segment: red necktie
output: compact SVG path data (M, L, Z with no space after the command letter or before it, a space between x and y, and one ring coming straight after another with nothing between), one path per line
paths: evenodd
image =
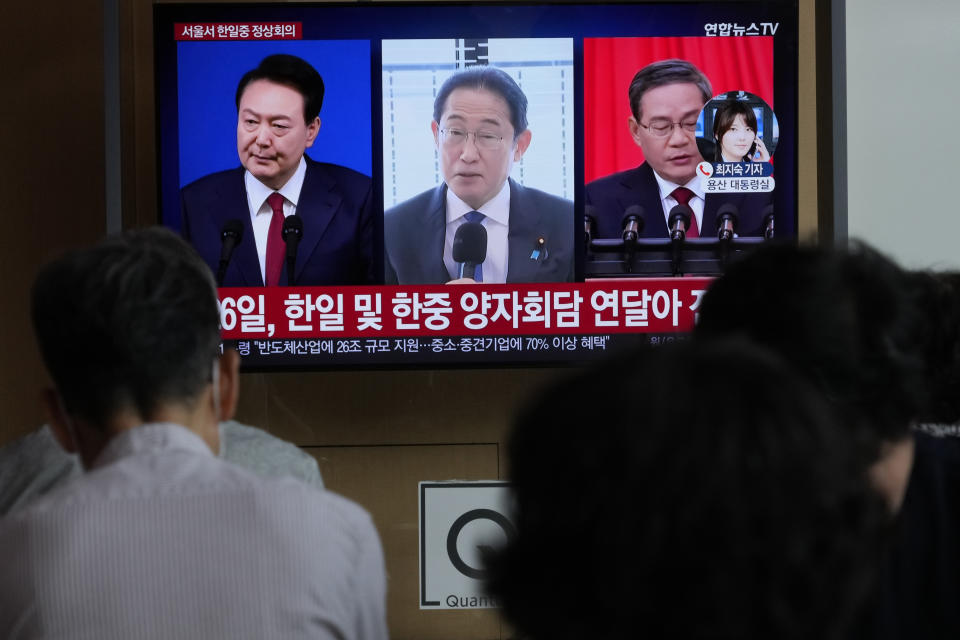
M689 201L696 195L690 190L684 187L677 187L670 195L676 200L678 204L688 206ZM686 238L695 238L699 237L697 221L691 209L691 221L686 233Z
M270 286L278 286L284 261L285 245L282 235L282 229L284 220L283 207L284 197L275 191L266 199L273 212L268 232L268 236L265 269L265 285Z

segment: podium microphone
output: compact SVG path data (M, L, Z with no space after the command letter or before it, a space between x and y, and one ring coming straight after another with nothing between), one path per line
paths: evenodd
M691 219L694 215L692 209L687 205L678 204L671 209L668 219L668 224L670 232L670 238L675 242L684 242L686 231L689 227Z
M622 220L622 238L626 252L625 268L628 273L632 272L632 267L638 239L643 230L644 224L644 208L636 203L627 207Z
M718 210L716 219L721 265L726 266L729 257L730 245L736 233L738 222L738 211L736 206L731 203L728 203L721 206Z
M475 269L485 261L487 250L487 232L484 226L478 222L465 222L458 227L453 240L452 255L454 262L459 263L458 278L475 278Z
M227 268L233 252L242 239L243 235L243 223L238 219L231 219L226 222L223 227L221 233L221 251L217 273L217 287L223 286L223 282Z
M625 243L630 244L635 244L643 230L644 226L644 210L642 206L635 204L629 206L625 211L622 221L622 238Z
M293 286L298 245L302 238L303 234L303 224L298 215L294 214L285 218L282 229L282 237L286 245L287 281L288 286Z
M685 237L686 231L689 227L692 216L694 215L692 210L688 205L678 204L671 209L668 219L672 249L672 271L675 276L681 274L681 256L682 246L685 241Z
M774 239L774 205L771 203L765 207L762 213L762 222L763 236L765 240L770 240Z
M584 227L585 249L589 253L591 240L592 240L596 233L596 208L592 205L585 205L584 212Z

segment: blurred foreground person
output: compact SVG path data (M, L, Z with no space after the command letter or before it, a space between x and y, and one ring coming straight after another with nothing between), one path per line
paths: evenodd
M919 417L914 430L915 458L904 502L897 522L891 552L884 567L883 588L872 628L863 637L909 639L960 638L960 456L960 344L960 277L957 273L915 272L910 279L919 298L917 307L923 311L927 322L924 358L926 387L929 401Z
M960 324L957 302L931 279L906 272L866 245L856 244L848 251L785 245L766 246L732 266L710 288L703 301L696 333L700 336L744 336L777 352L819 389L842 416L841 428L860 445L861 468L897 515L884 558L878 589L853 637L910 639L960 638L960 566L956 540L960 531L958 453L954 446L915 433L910 426L921 421L960 418L958 391L957 331Z
M924 382L926 321L907 273L881 254L863 244L846 251L778 244L764 247L731 265L723 276L712 283L702 302L695 334L702 337L743 336L774 351L793 366L825 395L842 418L843 429L861 445L862 463L893 512L902 504L913 457L913 443L910 427L926 405L927 395Z
M876 548L886 508L855 467L858 452L822 396L773 356L742 341L690 342L645 351L582 373L545 391L520 414L510 441L509 460L515 495L517 537L491 559L491 593L501 599L507 619L535 640L655 638L844 638L871 584ZM712 384L696 386L696 398L688 395L692 380L707 379ZM620 402L590 403L586 398L621 398Z
M289 478L265 479L214 457L219 445L218 423L233 416L238 394L238 355L232 349L220 354L216 292L210 270L185 242L167 230L153 229L110 237L91 249L73 252L42 269L33 288L32 314L39 345L55 386L44 393L52 430L67 451L76 451L88 472L0 522L0 637L171 638L385 638L385 578L381 546L369 516L353 502Z

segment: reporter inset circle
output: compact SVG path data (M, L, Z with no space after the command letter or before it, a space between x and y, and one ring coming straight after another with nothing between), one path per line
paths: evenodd
M772 158L779 141L779 125L774 111L762 98L749 92L740 90L724 92L715 96L705 104L698 118L697 145L703 159L708 162L769 162Z

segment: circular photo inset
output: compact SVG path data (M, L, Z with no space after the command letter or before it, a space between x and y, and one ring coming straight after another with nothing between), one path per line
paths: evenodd
M709 162L769 162L774 153L779 137L779 128L775 114L766 102L754 94L743 91L731 91L717 95L707 102L699 116L697 131L697 144L702 157Z

